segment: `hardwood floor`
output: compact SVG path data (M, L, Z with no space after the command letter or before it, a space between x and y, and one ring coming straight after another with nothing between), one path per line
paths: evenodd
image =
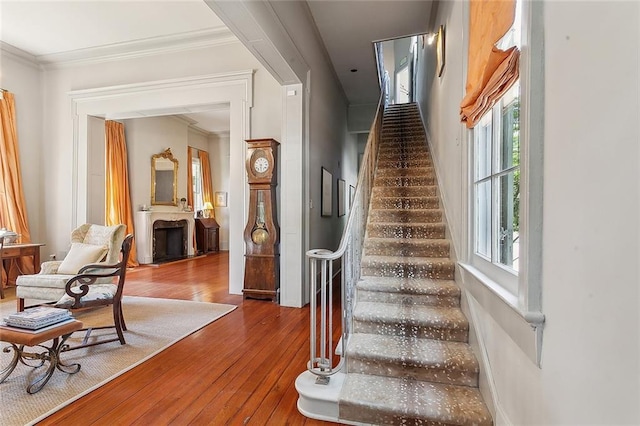
M235 304L238 309L187 337L140 365L45 419L38 425L243 425L326 425L330 423L307 419L296 410L297 396L294 380L304 370L309 354L309 308L285 308L268 301L251 300L228 294L228 253L220 253L184 262L179 262L156 267L140 267L128 272L125 290L127 295Z

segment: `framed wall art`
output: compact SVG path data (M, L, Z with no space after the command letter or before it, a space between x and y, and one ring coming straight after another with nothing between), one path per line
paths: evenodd
M227 207L227 192L215 192L215 198L214 203L215 207Z
M328 217L332 216L332 174L326 169L322 166L321 185L321 217Z
M338 179L337 205L338 207L338 217L346 215L346 182L342 179Z

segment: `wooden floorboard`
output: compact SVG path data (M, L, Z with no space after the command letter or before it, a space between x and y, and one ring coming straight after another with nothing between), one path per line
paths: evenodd
M184 262L171 263L155 267L144 266L128 271L125 288L125 295L235 304L236 310L183 339L147 361L41 421L38 425L243 425L326 425L330 423L307 419L296 410L297 394L294 385L295 379L305 369L309 348L309 308L286 308L269 301L252 300L228 294L228 253L222 252Z

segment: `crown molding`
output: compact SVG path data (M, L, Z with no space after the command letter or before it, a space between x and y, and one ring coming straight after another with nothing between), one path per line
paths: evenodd
M30 54L22 50L0 40L0 57L8 57L18 62L36 69L40 69L41 68L36 56Z
M73 66L97 64L112 61L137 58L163 54L186 50L202 48L239 42L238 38L226 27L202 30L132 41L51 54L35 56L36 60L45 69L55 69Z

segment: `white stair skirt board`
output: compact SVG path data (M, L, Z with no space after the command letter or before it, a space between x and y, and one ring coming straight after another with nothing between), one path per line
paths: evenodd
M295 386L299 396L297 406L300 413L309 418L325 421L335 422L339 422L339 410L338 401L345 377L344 373L339 372L331 376L328 385L316 384L316 380L317 376L307 370L298 376L295 382ZM355 423L346 423L349 424L357 424Z

